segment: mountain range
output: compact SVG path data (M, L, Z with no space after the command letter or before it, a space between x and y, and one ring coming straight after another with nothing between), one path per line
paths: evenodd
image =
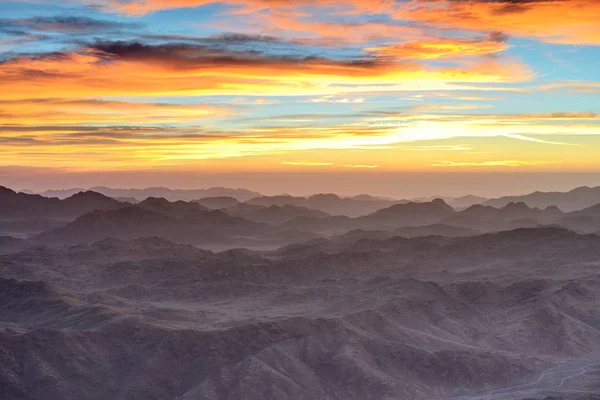
M235 189L219 187L215 187L206 189L192 189L188 190L182 189L171 189L163 187L155 187L140 189L115 189L102 186L98 186L87 189L75 188L60 190L49 190L38 193L45 197L55 197L63 199L70 197L79 192L91 191L103 194L106 196L116 198L132 198L141 201L149 197L165 198L171 201L190 201L201 198L210 197L226 196L235 198L240 201L245 201L255 197L260 196L260 193L251 191L246 189ZM26 192L33 193L31 191Z
M216 253L158 238L112 239L77 246L35 247L0 256L0 382L5 397L11 399L76 399L89 398L177 400L202 399L406 399L482 399L492 389L512 399L580 398L597 393L598 383L593 377L600 369L600 361L592 356L600 351L600 279L598 275L600 236L581 235L559 228L540 228L455 238L435 236L408 239L397 237L320 241L299 252L288 249L267 252L232 250ZM586 356L584 367L560 367ZM557 379L543 379L558 368ZM520 387L528 387L527 395L521 395Z
M600 203L600 187L591 187L583 186L567 192L536 192L521 196L510 196L487 200L482 204L497 207L503 207L512 202L523 202L531 207L544 208L552 206L557 207L566 212L576 211L593 206Z
M523 202L507 204L501 208L478 204L457 211L440 198L427 202L407 202L395 203L389 200L363 196L357 198L344 198L334 195L320 195L303 198L287 196L254 198L244 202L228 196L213 197L191 201L170 201L164 198L149 197L135 204L119 201L96 192L79 192L65 199L52 198L15 192L3 187L0 191L0 235L23 238L38 244L67 244L90 243L109 237L132 239L148 235L162 237L175 242L205 246L222 249L236 247L267 248L302 242L319 237L342 235L351 231L367 231L370 236L375 230L409 237L434 235L455 236L543 226L561 226L580 233L600 233L600 204L580 210L566 213L553 205L542 209L529 206ZM343 215L333 215L322 209L339 210L342 206L347 213L353 206L355 212L366 211L365 204L369 207L386 206L371 213L354 217ZM314 209L297 204L311 204L319 207Z

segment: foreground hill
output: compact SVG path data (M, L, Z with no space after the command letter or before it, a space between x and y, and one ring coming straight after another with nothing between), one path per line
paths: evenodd
M107 239L94 244L52 248L36 247L0 258L0 383L4 394L15 399L212 399L408 399L421 400L534 383L559 362L600 352L600 237L555 228L525 229L462 238L432 237L412 239L393 237L341 241L326 248L318 240L313 251L285 253L238 250L215 253L157 238L143 238L130 241ZM579 397L596 392L583 384L574 388L575 379L555 380L552 388L569 400L574 389ZM116 212L139 213L130 218L147 217L148 210L128 208ZM542 389L528 397L543 399Z

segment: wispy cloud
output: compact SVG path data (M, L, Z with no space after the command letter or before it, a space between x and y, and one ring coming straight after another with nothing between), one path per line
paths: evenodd
M303 161L283 161L279 163L286 165L301 166L330 166L334 165L334 163L328 162L323 162Z
M344 164L343 167L350 168L369 169L374 169L380 167L377 165L357 164Z

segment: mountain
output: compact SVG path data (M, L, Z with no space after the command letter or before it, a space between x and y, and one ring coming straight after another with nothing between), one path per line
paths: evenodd
M501 208L483 205L474 205L440 221L441 223L459 227L479 230L487 232L493 232L525 227L535 227L539 225L545 225L557 223L564 215L557 207L548 207L544 210L529 207L523 202L518 203L510 203Z
M523 202L531 207L546 208L550 206L555 206L563 211L567 212L580 210L600 203L600 187L587 187L583 186L572 190L568 192L535 192L527 195L519 196L509 196L488 200L483 204L499 208L503 207L512 202Z
M200 204L180 202L171 203L164 199L157 199L149 198L135 206L131 206L109 211L96 211L83 215L65 226L39 234L31 239L33 243L54 244L80 244L91 243L108 238L123 239L133 239L149 236L155 236L179 243L203 245L218 243L235 243L236 239L247 237L262 236L272 233L273 229L266 225L231 216L221 211L205 211Z
M358 229L360 225L357 223L355 218L342 215L335 215L337 216L323 217L298 217L282 224L280 227L284 229L291 229L318 234L331 235L338 235L354 229Z
M448 204L457 210L462 210L477 204L482 204L489 200L489 198L471 195L466 195L466 196L451 198L446 200Z
M230 215L248 219L252 221L264 223L274 226L280 225L298 218L321 218L330 217L331 215L323 211L310 209L305 207L295 206L286 204L282 206L273 205L268 207L253 205L245 203L240 204L225 210Z
M4 187L0 187L0 218L31 218L36 217L73 218L88 212L95 210L106 210L121 207L123 204L115 200L95 192L79 192L63 200L56 198L48 198L38 195L33 195L22 193L18 193L10 189Z
M397 228L405 226L414 226L434 224L442 219L455 214L455 210L447 204L441 199L436 199L427 203L422 203L412 202L404 204L399 204L383 209L377 211L364 217L357 218L357 222L362 229L372 228L376 229Z
M165 198L171 201L192 201L196 199L208 197L232 197L240 201L244 201L261 195L259 193L244 189L235 189L219 187L215 187L204 189L192 189L188 190L180 189L170 189L162 187L157 187L141 189L114 189L103 187L97 187L90 189L98 191L112 197L133 197L139 200L143 200L149 197Z
M366 399L446 399L459 394L467 398L544 399L546 395L573 400L597 393L597 372L600 367L600 279L597 273L600 237L555 228L525 229L461 238L438 237L361 239L326 248L327 239L315 240L310 251L264 252L241 250L214 253L156 238L141 238L129 241L110 239L91 244L57 248L33 247L18 253L0 255L0 380L4 396L11 399L112 399L151 398L156 400L223 399Z
M194 202L199 204L209 209L222 209L234 207L240 204L240 201L232 197L222 196L220 197L210 197L194 200Z
M135 199L137 198L129 197L115 197L114 199L123 203L135 204L139 203L139 200Z
M80 192L84 192L87 190L83 188L70 188L70 189L48 190L38 193L40 195L44 197L64 199L74 195L75 194ZM30 193L33 194L35 193Z
M442 224L430 224L432 225L414 226L403 227L391 232L391 236L399 236L409 238L432 236L455 237L460 237L475 236L483 233L475 229L465 228Z
M410 202L393 205L364 216L353 218L345 216L319 217L299 217L281 225L288 229L297 229L303 231L329 235L340 235L352 230L381 230L392 231L402 227L406 227L435 224L446 217L454 215L455 211L442 200L438 199L431 202L425 203Z
M102 186L97 186L89 189L89 190L100 193L113 198L134 198L140 201L150 197L161 198L165 198L171 201L192 201L196 199L208 197L220 197L225 196L235 198L240 201L245 201L255 197L260 196L260 193L244 189L236 189L216 187L205 189L192 189L188 190L180 189L171 189L163 187L155 187L140 189L115 189ZM74 194L86 190L75 188L74 189L58 190L50 190L40 193L42 196L64 198L71 196Z
M303 207L322 211L332 215L343 215L353 217L365 215L403 201L398 201L381 199L370 196L366 197L364 195L352 198L343 198L333 194L317 194L309 197L295 197L286 195L278 196L266 196L250 199L246 203L253 205L259 205L264 207L289 205L299 207Z
M387 201L393 201L391 202L399 201L392 198L387 197L373 196L366 194L362 194L358 195L352 196L350 198L354 200L365 201L374 201L378 202L382 200Z
M159 198L149 197L135 205L139 208L167 215L172 217L179 218L189 215L191 215L196 212L204 212L210 210L207 208L194 202L189 202L179 201L171 202L164 198Z
M598 204L579 211L575 211L567 214L558 222L558 224L581 233L592 233L600 231L600 204Z
M467 236L483 232L496 232L521 228L531 228L547 226L559 226L574 230L580 233L593 233L600 230L600 218L597 206L579 212L565 213L553 205L543 209L529 207L524 203L510 203L501 208L477 204L461 211L456 211L440 198L429 202L414 202L394 205L365 216L354 218L338 216L334 217L299 217L284 223L282 227L323 235L340 235L353 230L383 231L409 237L433 235L448 236Z

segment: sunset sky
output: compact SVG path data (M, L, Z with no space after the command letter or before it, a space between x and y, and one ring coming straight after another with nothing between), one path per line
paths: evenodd
M500 176L502 191L527 191L527 187L511 187L511 182L522 173L532 190L600 183L600 0L327 0L323 1L249 0L111 0L0 1L0 184L37 189L93 185L126 186L173 185L177 187L242 186L273 193L335 190L350 193L369 191L387 195L483 193L490 180ZM404 180L412 189L405 192L392 184Z

